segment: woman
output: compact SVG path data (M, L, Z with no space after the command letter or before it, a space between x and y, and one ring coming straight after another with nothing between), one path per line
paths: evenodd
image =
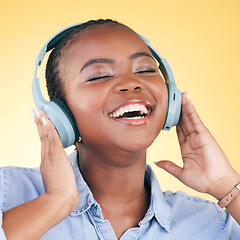
M240 196L236 197L227 206L227 212L220 209L216 204L197 198L193 198L181 193L162 192L150 167L146 165L146 150L152 143L163 127L167 111L168 97L167 87L149 48L135 32L122 24L108 20L101 20L89 22L77 27L59 42L49 58L46 73L47 82L50 99L59 99L66 103L74 116L81 138L76 144L77 150L70 157L71 163L66 155L54 126L42 110L34 110L32 114L38 130L42 147L40 173L37 169L2 168L2 193L3 229L7 239L162 239L192 239L194 234L194 239L237 239L240 235L239 225L230 217L229 213L240 224ZM190 187L198 191L208 193L220 201L240 182L240 176L231 166L221 149L201 121L186 93L183 93L181 119L177 126L177 132L183 159L183 169L168 161L161 161L156 164L169 172Z

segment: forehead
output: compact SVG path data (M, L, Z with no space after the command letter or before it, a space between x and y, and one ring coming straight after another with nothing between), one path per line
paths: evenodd
M137 33L131 29L127 27L122 25L112 24L105 24L107 25L100 26L96 28L91 29L78 34L69 44L67 51L72 57L77 55L82 57L80 59L87 59L95 57L102 57L104 53L105 57L109 55L114 56L112 55L128 54L130 55L135 52L141 52L143 51L151 54L151 53L147 46Z
M127 37L132 39L136 38L139 39L139 37L137 33L128 27L120 24L104 24L106 25L101 25L96 27L90 28L91 29L85 31L82 33L80 33L82 39L93 40L97 40L100 38L109 37L114 39L115 38L123 38Z

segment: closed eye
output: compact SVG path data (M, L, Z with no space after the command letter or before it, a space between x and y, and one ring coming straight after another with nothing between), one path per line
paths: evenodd
M144 70L140 70L136 72L136 74L149 73L153 73L157 72L156 69L148 69Z
M103 81L107 79L113 77L110 75L105 75L103 76L99 76L93 77L87 80L87 82L102 81Z

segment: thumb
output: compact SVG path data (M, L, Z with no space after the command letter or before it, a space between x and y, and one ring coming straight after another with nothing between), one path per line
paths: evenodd
M172 162L167 160L163 160L161 161L155 162L155 165L158 166L158 167L163 169L181 181L182 175L182 173L183 169L175 164L175 163Z

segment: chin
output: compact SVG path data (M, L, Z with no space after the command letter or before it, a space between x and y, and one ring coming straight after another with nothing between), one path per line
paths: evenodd
M131 138L132 137L125 138L125 140L118 143L121 145L121 148L126 150L130 152L135 152L145 150L152 145L152 144L158 135L159 134L157 134L153 136L151 135L139 136Z

